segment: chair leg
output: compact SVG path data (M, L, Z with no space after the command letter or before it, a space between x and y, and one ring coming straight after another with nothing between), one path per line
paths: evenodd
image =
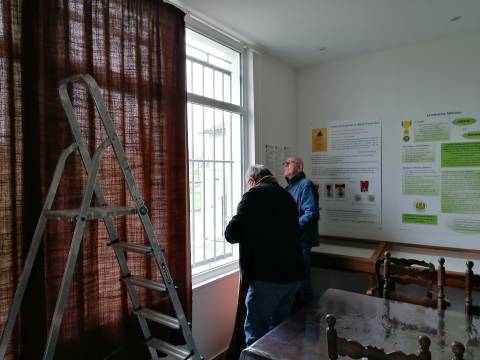
M327 340L328 356L329 360L337 360L338 358L337 339L337 333L335 329L335 327L336 319L334 315L330 314L329 313L326 317L326 321L328 326L327 329Z
M431 343L430 339L426 336L419 336L418 342L419 342L420 347L420 351L418 356L420 360L431 360L431 353L429 349Z
M454 356L452 359L453 360L462 360L464 359L463 354L464 356L465 349L464 345L460 342L455 342L453 343L452 344L452 352Z

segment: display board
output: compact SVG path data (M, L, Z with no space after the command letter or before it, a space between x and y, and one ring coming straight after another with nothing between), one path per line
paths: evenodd
M478 116L460 111L434 112L403 119L397 135L402 139L398 150L399 154L402 181L400 206L402 213L400 228L438 235L449 233L476 236L480 235L480 125Z
M328 127L312 129L311 179L317 186L319 193L319 205L322 210L322 222L325 226L339 224L360 224L377 226L381 224L382 189L381 184L381 123L379 119L372 121L338 122L329 123Z

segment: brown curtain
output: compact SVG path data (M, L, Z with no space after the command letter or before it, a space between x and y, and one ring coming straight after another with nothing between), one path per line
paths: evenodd
M0 23L0 329L3 329L28 249L59 155L73 140L57 94L59 80L80 73L90 73L98 82L153 224L157 239L165 250L166 259L179 292L187 317L191 319L191 283L188 212L185 89L185 31L183 13L159 0L0 0L2 11ZM57 359L147 358L136 319L129 315L132 309L113 252L106 244L109 240L103 224L91 222L87 227L62 323L56 354ZM23 303L20 316L10 343L7 359L41 359L75 224L64 222L49 222ZM105 137L93 105L83 87L75 86L71 91L77 116L91 153ZM86 179L81 162L77 154L68 162L55 202L55 209L79 207ZM110 205L128 205L132 202L112 152L108 151L103 157L99 176L101 185ZM137 217L115 219L120 238L129 242L145 243L146 237ZM132 274L159 279L154 262L144 256L128 254L128 264ZM159 295L141 290L140 295L143 305L169 312L169 302Z

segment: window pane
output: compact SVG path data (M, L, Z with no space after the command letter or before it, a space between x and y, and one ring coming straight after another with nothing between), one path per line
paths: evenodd
M242 189L244 178L241 167L240 165L235 166L236 164L240 164L242 156L241 139L241 121L240 123L241 117L237 114L232 114L232 134L240 134L237 136L232 136L232 160L234 165L233 168L233 175L232 181L234 189L238 189L239 190L234 192L234 195L232 200L234 204L238 204L240 200L241 194L240 189Z
M217 43L193 31L187 29L186 45L187 59L187 91L199 95L231 103L237 105L241 105L241 65L239 52ZM191 71L193 80L191 88L189 84L188 73ZM191 62L191 70L188 67ZM213 79L211 76L213 71Z
M191 135L193 142L193 155L191 152L189 156L193 156L193 159L204 159L204 153L203 142L204 144L203 136L204 136L203 132L204 124L203 111L203 107L199 105L192 105L193 111L191 122Z
M224 202L225 206L224 205L225 213L225 226L229 219L230 220L233 215L233 205L232 200L233 196L232 177L232 164L230 163L225 163L225 198Z
M212 245L215 231L214 222L215 215L214 210L215 203L214 198L214 190L215 180L214 167L214 163L209 161L210 162L205 162L205 200L204 217L205 237L206 247L205 251L206 253L206 257L212 258L214 254L213 253L213 247Z
M203 95L203 66L200 64L194 62L193 65L193 80L192 87L193 93L200 95Z
M204 238L204 224L203 220L204 216L203 212L204 206L203 186L204 184L203 178L204 174L203 169L203 163L199 162L193 162L193 184L191 184L191 203L194 203L191 207L191 238L193 243L192 248L192 262L201 262L204 258L203 246Z
M231 85L231 77L228 75L224 75L223 80L223 97L225 102L231 102L231 90L232 92Z
M215 56L211 56L209 59L209 63L217 67L225 70L230 71L232 70L232 65L230 61L223 59L220 58Z
M224 117L223 121L224 129L224 147L225 151L224 152L225 160L231 160L232 158L232 145L231 141L232 135L232 129L231 124L232 122L231 113L227 112L224 112ZM238 134L235 135L238 136Z
M215 160L223 160L224 158L224 151L225 153L224 144L224 132L223 117L224 111L216 109L215 112L215 122L214 129L215 137L214 135L215 147Z
M192 65L193 67L192 61L188 60L186 62L186 70L187 88L187 92L192 92L192 72L193 70Z
M211 98L213 98L214 80L214 72L211 68L205 67L204 70L204 96Z
M192 114L192 104L188 103L187 106L187 118L188 138L188 152L189 154L193 154L193 148L194 138L193 133L194 127L193 129Z
M208 107L204 107L204 127L203 131L204 151L205 149L204 156L204 160L214 160L214 156L215 148L214 150L215 140L215 134L213 114L213 109Z
M207 54L203 51L191 45L186 47L186 52L187 56L191 56L199 60L203 61L207 61Z
M218 71L215 71L214 84L215 93L214 96L216 100L224 101L223 96L223 73Z
M215 190L215 205L216 203L215 212L215 220L214 224L215 228L215 256L220 256L222 252L218 250L223 248L223 201L224 197L223 188L223 164L219 163L215 163L215 182L214 186Z

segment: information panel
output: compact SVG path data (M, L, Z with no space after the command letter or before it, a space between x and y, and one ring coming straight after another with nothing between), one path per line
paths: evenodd
M401 229L412 229L418 231L426 231L439 234L447 229L453 232L469 235L480 234L480 125L477 118L456 111L432 113L401 121L401 126L398 131L401 138L401 174L402 178L401 199Z
M381 225L381 208L382 204L381 177L381 121L350 122L332 122L325 128L312 129L312 170L311 179L318 186L321 212L321 226L334 225L340 223L351 223L371 225Z

